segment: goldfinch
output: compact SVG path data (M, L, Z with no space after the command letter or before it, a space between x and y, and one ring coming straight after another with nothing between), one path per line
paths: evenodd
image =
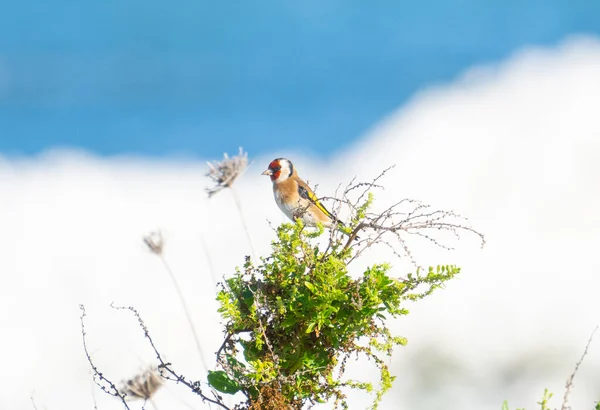
M334 223L343 226L343 223L337 219L334 215L325 208L308 185L299 177L291 161L284 158L277 158L270 163L268 167L261 175L269 175L273 185L273 191L276 203L284 214L292 220L301 219L306 226L316 226L319 222L325 227L331 227Z

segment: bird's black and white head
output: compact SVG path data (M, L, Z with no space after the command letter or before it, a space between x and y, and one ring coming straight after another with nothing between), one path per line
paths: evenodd
M288 159L284 158L278 158L271 161L271 162L266 170L261 175L269 175L271 180L274 183L279 183L285 181L293 175L295 171L293 164Z

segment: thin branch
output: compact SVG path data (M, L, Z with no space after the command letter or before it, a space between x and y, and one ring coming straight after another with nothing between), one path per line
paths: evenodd
M395 255L399 256L403 254L408 257L415 266L419 266L414 258L406 241L406 235L415 236L422 238L443 249L450 250L454 248L436 238L431 234L443 231L451 233L456 239L460 239L460 233L474 234L480 241L482 247L486 243L483 235L465 223L467 219L451 211L436 210L430 211L431 207L409 199L404 199L391 206L380 214L369 213L355 226L345 244L344 249L352 248L355 252L352 259L356 259L365 249L379 243L385 243L393 250ZM394 246L383 237L390 235L395 238L395 242L399 245L402 252L398 252ZM412 209L408 208L405 213L397 209L401 206L407 207L412 204ZM398 222L394 221L394 216L404 214L404 218ZM354 242L359 234L366 239ZM356 203L355 212L358 205Z
M566 388L561 409L562 410L571 410L571 408L568 404L568 397L572 388L574 387L573 381L577 373L580 366L588 352L589 347L593 339L594 335L598 329L597 325L596 327L592 332L588 340L583 353L576 365L574 370L567 380L566 383Z
M367 192L374 188L384 189L385 188L377 183L380 179L384 177L389 171L395 167L395 164L385 169L370 182L366 182L354 183L355 177L351 180L344 194L346 195L350 193L351 191L356 190L360 188L365 188L359 197L358 196L357 202L359 202L363 199Z
M172 364L164 361L149 333L148 329L137 310L133 307L117 306L111 303L111 307L117 310L128 310L135 316L144 333L144 335L148 340L160 364L157 366L162 377L168 380L183 384L192 390L196 394L200 396L203 401L214 404L226 410L232 410L224 404L221 396L217 394L214 390L211 391L214 397L215 398L210 398L203 393L201 387L201 382L197 381L191 382L181 375L171 368ZM164 375L163 369L168 374Z
M84 352L93 372L92 378L95 384L103 391L111 396L119 398L127 410L131 410L125 399L126 395L121 393L115 384L102 374L94 364L88 350L86 340L86 335L84 319L86 316L86 311L84 305L80 304L79 306L81 311L80 321Z
M353 227L347 238L342 240L345 244L341 249L345 251L352 248L353 254L348 263L359 257L366 249L378 244L384 244L391 249L393 254L400 258L407 257L415 267L421 267L414 258L408 238L413 237L421 238L442 249L451 250L455 248L435 235L442 231L450 233L456 239L460 239L462 233L475 235L483 248L485 241L484 235L469 226L466 218L452 211L436 210L431 206L414 199L406 198L399 200L380 212L370 212L367 207L368 195L375 189L384 189L378 182L394 167L388 167L369 182L357 182L355 177L347 184L341 197L337 197L339 189L336 189L336 197L324 197L319 199L333 201L334 216L339 214L342 207L348 208L350 212L349 225ZM324 252L323 259L334 249L339 249L335 244L340 240L336 230L332 229L329 235L329 242Z
M219 348L216 353L217 358L221 356L220 355L223 350L226 346L229 341L234 334L235 333L229 332L228 332L223 342Z

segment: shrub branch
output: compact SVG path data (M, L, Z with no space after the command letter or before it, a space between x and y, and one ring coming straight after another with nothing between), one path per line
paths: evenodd
M81 331L85 355L92 370L92 378L94 382L101 390L109 395L120 399L126 409L130 410L125 398L127 396L121 392L114 383L107 378L102 372L100 372L93 362L88 350L86 339L86 335L84 319L86 316L86 311L84 305L80 303L81 316L80 314Z
M204 394L201 387L201 382L197 381L190 381L184 376L176 372L173 368L171 362L165 362L157 349L148 329L138 311L133 306L119 306L112 304L110 306L117 310L125 310L131 312L137 320L140 327L144 331L144 336L148 341L154 352L159 363L158 368L159 373L164 379L185 385L189 388L205 402L214 404L226 410L230 410L223 402L221 397L211 388L212 398Z
M583 353L579 360L576 364L574 370L568 378L566 382L565 388L566 388L562 403L561 410L571 410L571 408L568 404L568 399L570 392L574 386L573 382L581 364L588 353L589 347L593 339L594 335L598 329L597 325L596 327L592 332L587 342Z

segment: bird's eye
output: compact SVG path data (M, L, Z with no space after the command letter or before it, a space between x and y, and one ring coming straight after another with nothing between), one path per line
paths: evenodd
M278 172L277 171L281 170L281 166L279 165L277 166L272 169L274 172Z

